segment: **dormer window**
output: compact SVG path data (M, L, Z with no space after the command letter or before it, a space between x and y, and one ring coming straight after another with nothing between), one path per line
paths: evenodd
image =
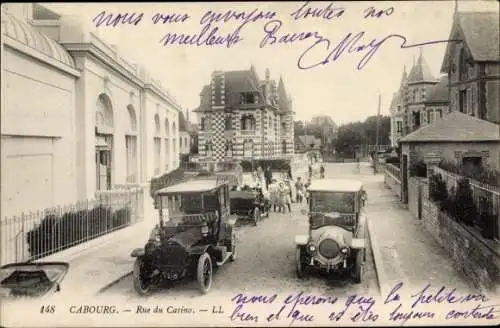
M397 111L400 112L401 111L401 107L399 104L397 107Z
M257 94L248 92L249 93L242 93L241 96L241 104L257 104L258 102L258 96Z

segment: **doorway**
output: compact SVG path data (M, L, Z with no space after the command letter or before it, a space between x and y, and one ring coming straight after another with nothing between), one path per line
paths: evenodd
M110 190L112 183L111 179L112 165L112 141L111 136L102 136L96 135L95 159L96 169L96 190Z

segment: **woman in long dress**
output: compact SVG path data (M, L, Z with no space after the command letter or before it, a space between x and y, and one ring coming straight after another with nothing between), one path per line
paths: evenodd
M279 204L280 212L282 208L284 214L286 211L286 206L288 207L289 211L290 212L291 212L291 208L290 201L291 203L289 187L288 188L286 183L282 182L280 182L279 189Z
M279 187L276 180L274 179L272 179L272 180L268 187L269 196L270 200L270 204L274 211L275 213L276 211L276 207L279 206Z

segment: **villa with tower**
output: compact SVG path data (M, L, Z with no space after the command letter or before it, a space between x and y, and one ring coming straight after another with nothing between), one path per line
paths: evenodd
M270 70L266 69L265 80L260 80L253 64L248 70L226 71L213 71L210 84L204 86L200 94L200 106L193 111L198 114L198 138L199 160L205 163L218 164L243 160L276 160L281 159L288 160L294 155L294 133L292 101L285 88L282 77L277 84L270 77Z

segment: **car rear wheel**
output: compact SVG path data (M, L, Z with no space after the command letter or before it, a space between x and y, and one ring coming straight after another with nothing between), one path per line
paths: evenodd
M254 215L254 225L257 226L257 224L260 219L260 211L259 207L255 207L253 215Z
M305 275L305 265L303 253L304 252L303 247L299 246L297 246L296 249L296 273L298 278L303 278Z
M364 272L364 259L363 261L364 253L364 249L358 249L357 252L355 262L353 275L354 281L357 284L361 283L362 281L363 276Z
M153 291L153 282L151 276L151 274L147 272L145 268L143 258L137 258L134 263L133 272L133 282L134 288L138 294L142 296L146 296L150 295Z
M206 294L210 290L212 282L212 273L213 275L212 261L208 253L204 253L199 257L197 265L197 279L201 293Z

